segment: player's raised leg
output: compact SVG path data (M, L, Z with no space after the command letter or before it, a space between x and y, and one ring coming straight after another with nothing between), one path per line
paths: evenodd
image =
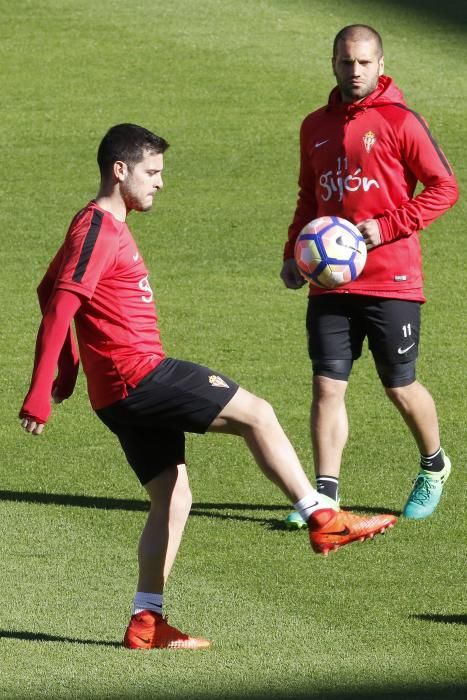
M275 483L292 502L298 501L308 493L314 491L307 476L303 470L293 447L280 424L271 405L266 401L254 395L240 387L234 396L210 425L209 431L235 434L243 437L258 465L269 479Z
M209 430L239 435L243 437L257 463L267 477L281 489L307 523L312 547L315 552L325 554L353 541L366 539L393 526L397 519L392 515L380 515L369 517L362 517L343 511L329 507L329 499L323 499L312 486L301 465L294 449L282 428L270 404L239 387L237 392L212 423Z
M140 539L138 551L139 575L137 590L133 605L133 613L124 637L123 643L126 648L135 649L169 648L174 649L202 649L211 646L207 640L192 637L171 626L162 615L162 607L164 586L176 557L192 501L186 468L183 464L166 469L144 486L150 498L150 510Z

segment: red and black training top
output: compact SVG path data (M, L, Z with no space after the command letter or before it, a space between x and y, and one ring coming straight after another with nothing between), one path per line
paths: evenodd
M383 244L369 252L364 271L358 279L337 289L325 290L310 288L310 294L347 292L385 297L424 301L420 242L418 233L453 205L458 198L458 187L450 165L422 117L408 108L399 89L388 76L381 76L376 90L359 103L343 104L338 87L332 91L327 105L308 115L302 123L300 135L300 152L299 197L284 252L284 259L293 257L295 240L303 227L314 218L329 215L341 216L355 223L368 219L377 219ZM417 182L423 183L423 190L414 197Z
M94 409L102 408L128 395L128 387L133 387L163 360L165 355L161 344L153 295L146 266L126 223L119 221L110 213L99 208L96 202L92 201L74 217L63 243L52 261L38 290L44 315L43 324L45 332L39 333L35 365L30 389L21 414L31 416L44 423L51 412L44 407L48 404L58 357L63 360L64 336L59 329L60 323L69 323L74 318L80 355L87 381L89 397ZM55 329L55 333L46 332L49 327ZM58 299L59 313L55 307Z

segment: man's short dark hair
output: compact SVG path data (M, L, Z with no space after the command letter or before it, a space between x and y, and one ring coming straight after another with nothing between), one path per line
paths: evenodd
M337 48L339 41L348 39L357 40L369 40L373 39L376 41L378 52L378 58L383 57L383 48L382 39L379 33L375 29L368 25L362 24L355 24L353 25L349 25L341 29L337 34L334 40L333 47L333 56L335 59L337 52Z
M156 135L143 127L129 123L123 123L110 128L100 143L97 154L97 160L102 178L107 177L116 161L121 161L127 164L131 171L135 165L143 159L146 151L152 153L163 153L170 145L161 137Z

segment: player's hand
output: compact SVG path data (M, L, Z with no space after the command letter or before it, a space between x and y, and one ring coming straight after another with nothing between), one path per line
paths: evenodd
M21 419L21 426L25 431L34 435L39 435L43 432L44 424L38 423L35 419L31 418L25 418L27 417Z
M280 276L284 283L287 288L292 289L298 289L307 283L300 273L294 259L290 257L290 259L285 260L281 271Z
M373 219L368 219L360 222L356 226L362 234L366 244L367 250L370 250L382 244L380 228L377 220Z
M39 435L42 433L51 413L51 400L50 396L45 402L42 396L37 397L30 390L26 396L22 406L19 412L20 425L26 432L35 435Z

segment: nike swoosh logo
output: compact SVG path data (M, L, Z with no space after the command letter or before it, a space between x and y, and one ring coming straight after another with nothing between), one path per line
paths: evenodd
M314 145L315 148L318 148L325 144L330 140L328 139L318 142L317 141Z
M137 252L132 256L134 261L136 262L139 258L139 253Z
M415 343L412 343L412 344L405 348L398 348L398 354L404 354L410 350L411 348L415 346Z
M346 536L350 534L350 529L346 526L342 531L336 532L328 532L322 534L329 535Z
M358 252L358 248L355 247L346 243L344 240L343 236L338 236L340 237L336 238L336 243L342 247L353 250L357 252Z

